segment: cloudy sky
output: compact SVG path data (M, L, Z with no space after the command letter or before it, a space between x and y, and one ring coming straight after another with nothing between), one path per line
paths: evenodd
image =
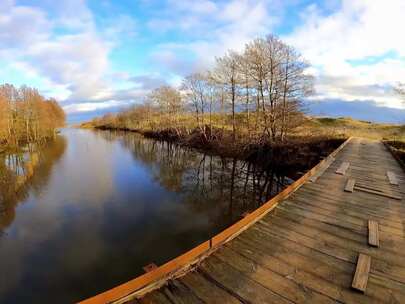
M116 110L137 101L151 89L162 84L178 85L183 77L189 73L205 69L212 65L215 57L221 55L228 49L241 50L247 41L273 32L299 50L313 64L309 71L316 76L316 94L313 98L319 111L330 111L332 104L359 105L363 112L369 108L372 114L378 108L391 110L385 113L402 113L405 121L405 107L392 92L392 86L401 81L405 81L405 40L402 35L405 24L405 0L340 0L318 1L296 0L136 0L67 0L63 1L45 0L0 0L0 83L11 83L18 86L24 84L38 88L43 95L56 97L70 115L79 115Z

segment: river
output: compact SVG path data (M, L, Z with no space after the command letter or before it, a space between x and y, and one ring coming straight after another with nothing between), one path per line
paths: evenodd
M143 266L152 263L159 265L183 253L216 234L239 219L243 213L256 208L279 190L276 180L252 165L232 159L224 159L166 143L147 139L138 134L74 129L64 129L56 140L40 147L27 147L17 153L0 155L0 304L27 303L72 303L103 291L125 282L143 273Z

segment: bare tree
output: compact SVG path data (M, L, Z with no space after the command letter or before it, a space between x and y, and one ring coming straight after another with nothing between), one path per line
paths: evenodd
M152 91L149 96L149 100L156 104L160 111L162 117L166 117L169 123L177 124L177 116L183 106L183 100L181 95L179 91L173 87L167 86L162 86Z
M232 118L232 133L233 139L235 139L236 133L236 121L235 117L236 109L236 104L239 93L238 85L240 84L240 77L238 67L238 59L239 55L234 52L230 52L222 57L217 59L217 64L215 69L213 73L213 77L215 81L224 87L230 97L231 110Z

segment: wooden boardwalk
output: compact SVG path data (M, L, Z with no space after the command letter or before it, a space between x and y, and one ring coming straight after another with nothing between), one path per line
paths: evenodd
M216 251L200 261L184 274L171 279L158 289L142 295L138 294L135 299L118 303L144 304L151 303L166 304L189 303L318 303L405 303L405 199L405 175L398 163L380 142L354 138L323 169L321 175L313 177L270 212L235 238L219 247ZM372 262L368 273L367 266L361 265L353 282L360 253ZM349 180L353 180L352 191L345 191ZM364 293L351 286L364 287Z

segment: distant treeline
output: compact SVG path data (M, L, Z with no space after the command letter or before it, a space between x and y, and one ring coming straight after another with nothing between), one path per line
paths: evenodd
M45 140L54 136L56 129L63 126L65 121L65 114L63 110L54 99L47 99L39 94L36 89L25 86L17 88L9 84L0 85L0 145L12 146L32 142L39 142Z
M144 98L143 103L117 115L108 115L92 122L93 126L112 128L150 130L156 132L163 129L170 129L174 132L183 136L197 129L205 135L209 136L213 134L218 137L218 132L230 134L232 138L248 138L252 140L267 141L284 140L291 130L301 124L303 116L301 106L302 99L312 93L313 79L306 72L309 65L295 49L274 36L270 35L265 38L255 40L247 44L243 52L228 51L226 55L216 59L216 63L213 68L204 72L191 74L184 79L181 88L165 86L156 89Z

